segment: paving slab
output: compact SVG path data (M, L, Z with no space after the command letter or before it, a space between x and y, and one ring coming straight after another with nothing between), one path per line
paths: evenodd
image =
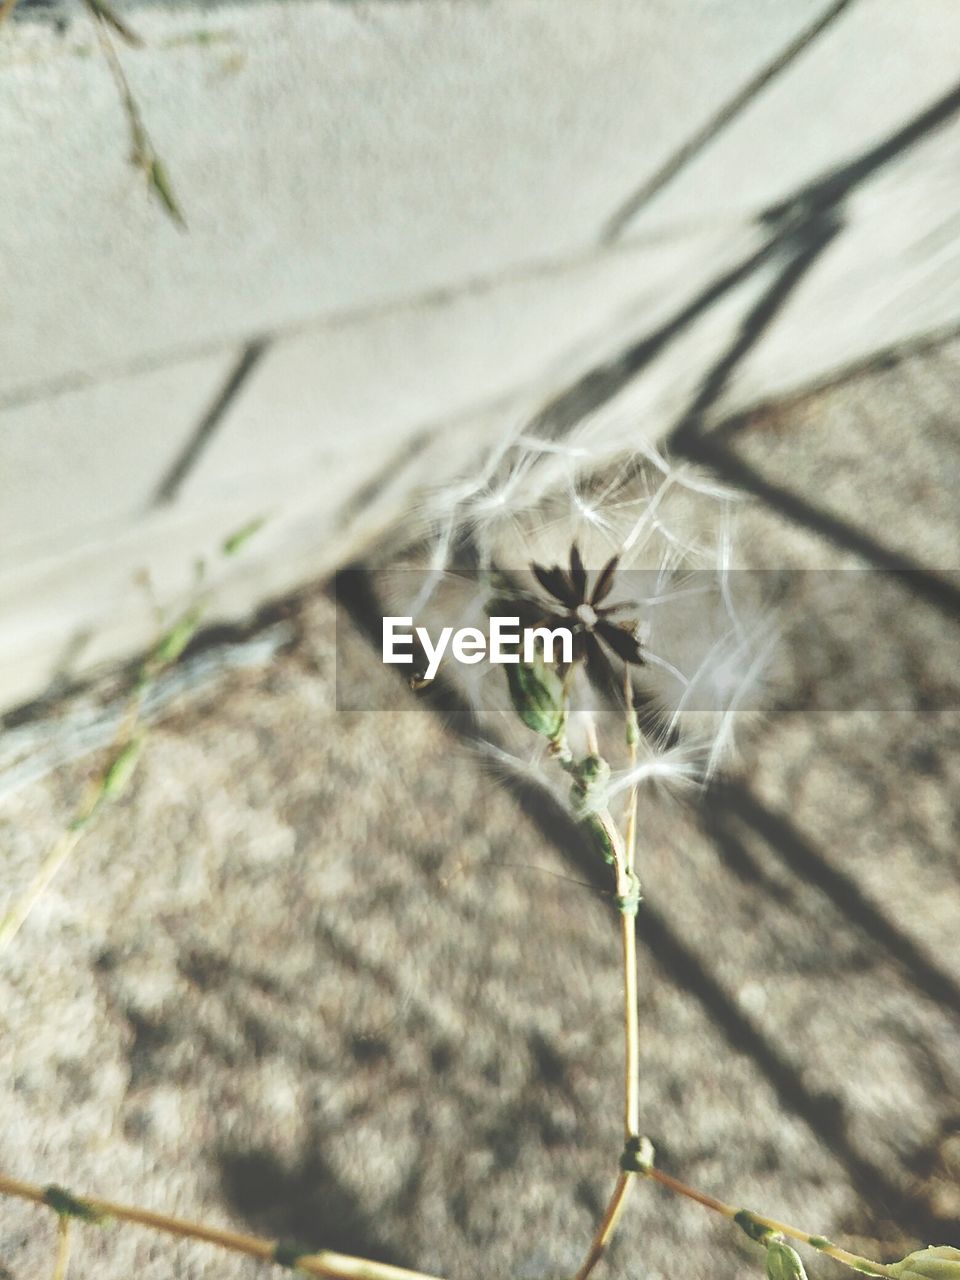
M316 575L326 574L380 535L395 520L397 509L439 462L430 446L387 468L380 484L358 505L356 490L345 484L343 472L322 471L287 486L284 509L276 511L258 494L228 492L192 505L160 506L129 520L104 523L67 549L60 545L44 556L10 556L0 571L0 607L6 620L0 644L0 701L7 707L18 706L150 648L159 638L157 608L167 620L200 602L208 622L249 620L266 601L288 594ZM224 541L262 518L266 522L238 557L223 554ZM351 477L357 485L371 474L366 470ZM198 585L197 565L205 566Z
M778 524L775 514L759 514L754 537L774 537L782 530L783 564L799 563L790 554L791 524L802 518L823 535L814 564L831 565L893 562L894 556L906 567L941 572L942 581L951 582L960 560L955 496L960 467L955 421L955 399L960 380L957 340L953 339L925 351L885 362L833 388L737 421L714 437L722 455L730 458L731 473L741 463L764 489L769 507L787 517Z
M220 390L233 362L232 352L189 360L68 392L0 412L3 464L0 470L0 537L3 566L41 559L51 551L77 547L78 542L95 541L103 529L122 524L148 511L154 504L159 481L190 441L200 420Z
M706 208L714 216L755 215L774 208L795 193L858 160L867 157L957 87L956 65L949 52L960 36L960 17L950 0L933 0L911 13L893 0L879 0L875 3L850 3L800 54L764 85L727 125L698 150L662 189L652 194L620 232L626 236L693 223Z
M431 527L442 511L441 490L477 471L479 456L535 418L564 379L588 374L641 326L666 323L676 306L696 295L704 269L742 253L743 241L705 234L692 243L611 250L589 261L513 283L396 309L349 324L324 326L268 344L255 360L247 349L136 374L0 411L0 455L10 440L11 531L0 554L0 606L6 619L0 649L0 704L15 705L43 693L52 680L76 677L150 643L154 623L138 578L148 573L159 606L178 608L198 556L206 561L205 593L211 617L236 620L354 556L390 523L402 521L409 537ZM738 323L743 300L738 296L673 345L624 405L611 406L632 445L657 434L694 392L703 359L721 350ZM261 516L267 524L240 561L223 561L216 548L225 536ZM193 429L184 429L182 382L193 397ZM100 485L77 482L94 461ZM100 454L83 441L96 430Z
M719 10L702 0L678 10L610 0L599 9L529 0L490 5L452 0L415 0L402 4L281 3L164 10L152 6L131 16L147 45L120 55L155 145L169 168L190 227L187 235L163 217L128 164L129 138L112 79L88 24L70 21L63 33L35 21L20 21L2 52L4 209L3 293L10 303L0 342L6 355L0 389L9 394L215 343L231 343L273 329L390 303L582 254L594 247L606 214L710 117L722 102L830 7L824 0L767 0Z
M821 177L903 131L946 86L951 16L938 3L909 25L885 0L871 7L772 2L747 7L749 40L732 13L699 3L675 13L615 1L592 13L531 0L495 6L431 3L247 6L135 10L149 47L121 55L158 143L195 191L190 233L184 237L150 206L128 166L121 114L92 32L60 13L58 26L26 9L1 50L8 202L3 288L15 320L4 333L0 439L7 531L0 559L0 593L22 612L4 613L2 666L21 665L0 693L4 706L37 695L59 676L129 653L148 638L128 584L149 569L168 605L180 590L184 564L253 514L274 518L273 563L211 585L221 615L235 617L328 568L414 506L419 530L436 517L425 498L457 470L469 470L479 447L571 390L617 388L599 404L582 404L588 435L604 415L625 448L641 446L673 425L724 356L758 330L713 407L713 421L827 375L882 348L956 322L959 273L952 234L958 133L947 117L858 179L842 201L843 230L801 271L809 207L790 235L759 221L754 168L781 184ZM199 434L205 409L254 336L267 345L178 490L185 509L141 515L189 441L188 406ZM661 198L680 190L682 206L658 222L659 196L619 250L603 243L611 209L684 154ZM780 164L792 85L820 101L849 65L835 137L810 110L791 126L807 140ZM714 199L718 163L726 186L755 204L733 211ZM277 83L294 86L283 111L262 113Z
M731 265L742 248L725 233L706 233L693 239L618 249L528 277L395 308L351 322L319 326L272 342L227 410L215 436L183 484L183 502L199 504L227 493L249 492L281 503L292 480L300 484L305 473L336 475L336 493L345 495L408 451L419 448L424 433L448 437L445 462L433 474L436 485L468 471L479 450L492 447L526 415L533 416L563 379L588 371L640 325L654 326L696 293L704 273L719 264ZM661 379L653 379L653 391L662 395L661 385L689 387L694 376L688 353L671 353ZM476 451L465 451L456 424L472 413L477 418ZM655 402L646 432L653 433L668 413Z

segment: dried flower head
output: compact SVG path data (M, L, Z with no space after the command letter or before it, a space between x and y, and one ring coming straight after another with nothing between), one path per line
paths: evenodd
M601 646L605 644L615 655L626 663L642 665L644 661L635 623L616 623L610 616L624 606L604 604L614 584L614 577L619 561L618 555L611 558L597 575L592 590L588 589L588 576L578 546L575 542L570 548L568 572L558 565L548 568L533 562L531 569L538 582L561 608L551 605L543 620L554 626L569 626L573 634L573 661L585 660L587 667L599 665L603 657Z

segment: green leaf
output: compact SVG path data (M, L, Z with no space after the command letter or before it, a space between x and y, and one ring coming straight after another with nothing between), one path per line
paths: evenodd
M174 194L170 180L165 166L159 157L154 155L147 167L147 174L148 184L150 188L158 198L173 221L184 230L187 226L186 220Z
M230 535L223 541L221 549L223 554L227 556L233 556L243 549L247 543L263 526L266 520L262 517L257 517Z

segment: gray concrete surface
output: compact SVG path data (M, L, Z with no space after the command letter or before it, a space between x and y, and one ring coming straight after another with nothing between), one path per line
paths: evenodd
M2 332L7 393L47 385L66 375L101 376L139 360L188 353L211 343L229 345L260 333L510 275L510 271L590 253L604 217L747 80L829 7L824 0L742 6L751 35L709 3L696 2L686 13L610 0L601 11L527 0L496 5L418 0L404 5L311 3L224 7L204 15L150 8L131 14L149 47L123 57L157 146L175 175L192 232L185 237L156 214L127 163L127 137L115 90L82 13L64 35L24 21L3 47L5 206L34 213L5 225L5 295L15 304Z
M16 1173L464 1277L569 1275L602 1205L619 1145L620 1007L616 930L610 906L588 886L590 863L529 793L511 793L458 735L456 719L423 701L398 714L335 711L332 603L315 591L286 610L297 640L268 666L200 685L157 727L132 794L106 816L50 892L0 970L4 1112L0 1164ZM700 803L642 801L642 1115L666 1168L709 1190L892 1258L923 1238L960 1242L957 1114L960 1004L956 838L958 699L952 560L956 537L955 342L872 369L813 395L760 412L720 434L747 487L768 487L741 511L741 560L758 567L864 568L894 551L916 562L910 579L852 577L844 608L810 619L803 578L783 614L785 666L765 717L743 722L738 759ZM701 1210L642 1187L603 1274L693 1280L760 1274L753 1247ZM104 1277L256 1276L255 1266L117 1227L83 1234L76 1270ZM22 883L69 816L89 765L81 759L8 792L1 822L13 883ZM52 1228L29 1207L0 1203L0 1262L15 1280L42 1273L51 1264ZM341 637L339 677L350 686L388 680L361 633ZM84 696L91 709L117 691L117 676ZM57 740L49 715L32 732ZM842 1274L814 1258L811 1276Z

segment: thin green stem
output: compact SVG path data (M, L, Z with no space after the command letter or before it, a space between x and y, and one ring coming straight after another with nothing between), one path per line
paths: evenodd
M622 888L618 887L621 906L621 932L624 979L625 1076L625 1137L627 1141L639 1135L639 1082L640 1066L639 995L637 973L636 920L638 884L635 871L638 791L635 782L629 791L625 828L623 869L617 868L618 878L624 882ZM625 727L629 769L636 767L639 732L633 700L633 690L629 666L625 666L624 679Z
M743 1210L693 1188L654 1167L646 1157L632 1167L625 1154L624 1164L576 1280L586 1280L603 1256L617 1226L636 1175L641 1175L735 1222L755 1240L775 1234L807 1245L860 1273L877 1277L894 1276L891 1268L851 1252L820 1236L750 1211ZM625 1075L624 1090L624 1128L627 1154L639 1147L639 1026L636 939L636 910L638 886L634 870L637 814L636 787L630 789L623 838L607 809L598 811L596 815L606 833L613 856L621 918L624 981ZM626 706L626 736L630 769L636 765L638 730L632 699L632 692L628 675L623 686ZM595 741L590 748L596 753Z
M624 975L625 1063L625 1082L624 1131L626 1139L639 1136L639 1076L640 1058L636 934L636 916L632 913L622 911L620 917Z
M138 43L138 38L102 0L85 0L86 7L91 16L99 43L117 88L130 136L132 163L143 172L149 189L157 198L172 221L182 229L186 228L185 218L173 191L167 171L150 138L139 107L111 38L109 28L116 30L130 43Z
M121 793L134 771L143 741L143 735L136 732L141 696L136 693L130 714L124 719L109 765L88 785L85 796L68 828L63 832L41 864L26 890L0 921L0 955L8 948L55 877L68 860L103 804Z
M628 751L628 769L632 771L636 768L639 737L639 727L634 705L632 680L629 666L625 666L624 683L625 716L626 720L625 733ZM629 871L633 872L635 867L638 799L638 786L635 781L629 790L626 811L625 830L626 864Z

